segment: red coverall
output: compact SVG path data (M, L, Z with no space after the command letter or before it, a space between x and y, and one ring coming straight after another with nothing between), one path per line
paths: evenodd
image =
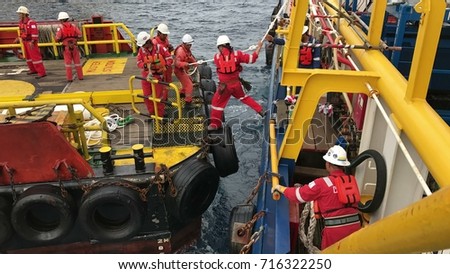
M141 70L141 76L145 78L151 73L153 78L163 81L164 73L160 73L152 69L152 64L146 60L153 59L157 59L160 54L165 60L165 64L168 66L172 66L173 60L169 52L165 48L158 45L154 45L150 51L143 47L140 48L137 57L137 65ZM152 94L151 83L147 81L141 80L143 92L144 96L151 96ZM154 107L154 103L147 99L143 99L146 106L150 115L155 115ZM155 84L155 94L156 98L163 99L163 85ZM164 114L164 103L157 103L158 116L163 118Z
M168 37L163 41L159 36L155 36L157 37L153 38L153 43L156 44L157 44L165 48L169 53L171 55L170 49L171 47ZM167 69L164 74L163 81L170 83L172 82L172 76L173 70L172 65L168 65ZM163 90L164 100L167 100L168 96L168 87L164 85Z
M197 62L191 52L190 48L185 47L183 43L175 49L175 67L174 72L177 77L180 81L182 85L182 89L180 92L181 94L185 94L185 102L192 102L193 83L190 77L186 72L186 68L187 68L189 63Z
M66 73L66 77L68 81L73 81L72 72L72 62L74 63L78 78L78 79L83 80L83 75L81 63L80 58L80 53L77 44L77 39L81 38L82 34L78 27L73 24L69 22L63 22L57 30L55 40L63 43L64 49L64 58Z
M287 199L294 202L301 203L315 201L318 205L323 218L332 218L350 216L358 214L357 206L356 202L352 207L346 207L339 201L336 187L332 183L331 185L323 179L327 177L322 177L315 180L301 187L287 187L284 194ZM322 250L346 237L361 228L360 221L351 222L351 223L333 226L325 226L322 232L322 239L321 248ZM331 173L330 176L347 176L343 171L339 170Z
M217 53L214 57L214 62L217 68L217 72L219 81L218 89L215 93L212 100L211 107L212 109L210 117L211 119L210 126L216 128L221 128L223 112L231 96L231 95L245 104L249 106L258 113L261 113L263 109L261 105L257 103L254 99L244 93L242 86L239 80L240 72L242 70L241 63L255 63L258 57L258 53L247 54L240 51L234 51L233 55L228 48L223 48L222 53ZM228 56L234 56L234 60L237 69L231 73L219 73L222 54L226 58L233 58ZM221 83L226 85L225 89L221 92L219 90Z
M28 17L23 18L25 19L19 21L20 37L22 40L24 47L24 51L26 59L27 64L29 68L29 73L33 74L37 73L41 77L46 75L46 71L43 63L42 58L38 44L38 34L39 36L38 28L36 22Z

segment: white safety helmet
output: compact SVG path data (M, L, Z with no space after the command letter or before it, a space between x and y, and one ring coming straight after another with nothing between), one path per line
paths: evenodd
M20 6L16 12L16 13L29 14L29 12L28 8L27 8L24 6Z
M160 24L159 24L156 30L161 33L164 34L168 35L169 33L170 35L169 29L167 25L163 23L162 23Z
M194 41L191 35L187 34L185 34L182 38L182 42L186 44L192 44Z
M69 16L67 12L60 12L58 15L58 19L56 20L60 20L69 19Z
M140 32L137 36L136 40L136 44L140 47L141 47L151 38L149 33L148 33L144 31Z
M220 35L217 39L217 43L216 45L218 46L228 44L232 43L231 42L228 36L226 35Z
M346 151L340 146L336 145L332 147L331 147L323 157L324 160L334 165L341 166L348 166L351 164L350 163L347 159L347 155Z
M303 28L302 35L306 33L308 30L309 29L308 26L303 26Z

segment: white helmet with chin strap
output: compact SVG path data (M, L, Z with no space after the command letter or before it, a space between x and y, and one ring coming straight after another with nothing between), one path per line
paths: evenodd
M191 35L187 34L185 34L182 38L182 42L186 44L192 44L194 41Z
M141 32L137 35L136 42L136 44L140 47L141 47L151 38L149 34L147 32L143 31Z
M161 33L164 34L168 35L169 33L170 35L169 29L167 25L163 23L162 23L160 24L159 24L156 30Z
M69 18L69 16L67 12L60 12L58 15L58 20L70 19Z
M217 39L217 43L216 45L218 46L228 44L232 43L231 42L228 36L226 35L220 35Z
M346 151L340 146L336 145L332 147L331 147L323 157L324 160L332 164L337 166L341 166L345 167L350 165L350 163L347 159L347 155Z
M16 12L16 13L29 14L29 12L28 8L27 8L24 6L20 6Z

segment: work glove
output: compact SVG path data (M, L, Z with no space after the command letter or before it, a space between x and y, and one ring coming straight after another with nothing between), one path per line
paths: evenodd
M280 193L284 193L286 189L286 187L278 184L278 185L272 187L271 191L272 195L275 191Z

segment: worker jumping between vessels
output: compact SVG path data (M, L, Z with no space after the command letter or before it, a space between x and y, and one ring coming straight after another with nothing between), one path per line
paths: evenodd
M217 73L219 81L217 89L212 99L211 108L212 108L208 130L215 130L222 127L222 118L224 110L231 96L231 95L250 107L263 117L265 114L261 105L248 95L244 93L240 77L240 73L243 69L241 63L255 63L257 59L263 42L259 41L255 50L251 55L238 50L236 52L231 45L231 41L227 35L222 35L218 37L216 45L219 51L214 57L214 62L217 68Z
M360 199L358 186L355 177L344 173L343 168L351 164L347 159L347 153L342 147L335 145L329 149L323 157L326 169L329 173L329 176L316 179L308 184L300 187L286 187L281 185L277 185L272 188L272 192L277 191L283 194L288 200L298 203L304 203L314 201L315 213L321 215L324 219L324 228L322 232L321 250L325 249L361 228L360 218L357 207Z
M153 43L159 45L163 47L171 54L174 49L172 45L170 44L168 36L170 34L169 29L167 25L163 23L161 23L156 27L157 34L153 39ZM172 65L167 65L167 68L164 74L164 81L170 83L172 82L172 76L173 70ZM163 90L163 96L164 100L167 100L168 96L168 87L164 85Z
M163 47L152 42L150 35L146 32L140 32L137 37L136 42L139 47L137 58L137 65L141 70L141 77L148 79L153 79L161 81L164 81L164 74L167 70L167 66L172 66L173 60L169 52ZM141 82L144 96L152 98L152 85L149 81L143 80ZM154 84L155 90L155 98L163 99L163 86L160 84ZM155 115L154 103L148 99L144 99L144 102L150 115ZM164 117L164 103L157 103L157 115L160 117Z
M60 12L58 15L58 19L61 23L56 32L55 38L57 42L61 42L64 47L64 53L63 53L66 72L66 77L68 82L73 82L72 71L72 63L74 64L78 78L79 80L83 80L83 74L82 67L80 59L80 53L77 44L78 39L82 38L82 33L76 25L69 22L68 23L69 17L68 13L64 12Z
M29 17L29 10L24 6L20 6L16 12L19 17L19 36L16 41L17 42L21 40L23 44L26 61L29 71L27 74L31 75L33 74L37 74L36 79L39 79L46 76L46 70L43 64L42 58L38 44L39 33L37 23Z
M182 90L181 88L180 94L184 99L187 106L192 103L193 84L191 79L187 72L187 70L191 67L190 63L195 63L196 61L195 57L192 55L191 48L194 41L190 34L185 34L182 38L182 42L175 50L174 72L177 77L180 81L182 85Z

